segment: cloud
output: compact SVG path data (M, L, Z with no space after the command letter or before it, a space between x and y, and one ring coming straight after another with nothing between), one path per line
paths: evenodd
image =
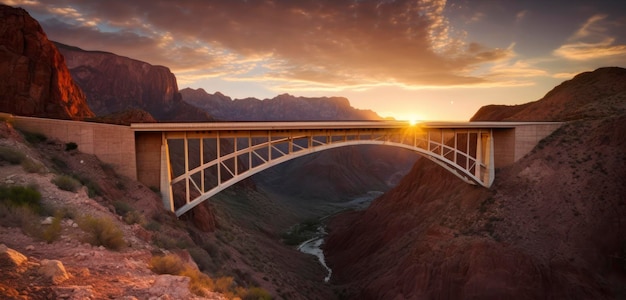
M624 58L626 55L626 45L615 44L616 40L611 34L612 23L607 20L607 15L598 14L590 17L586 21L572 36L568 38L567 43L554 50L553 54L558 57L564 58L569 60L584 61L596 60L610 58Z
M445 0L407 1L335 1L307 0L299 1L281 0L249 1L187 1L121 0L101 1L67 0L58 4L29 3L30 7L46 17L39 20L51 39L90 50L102 50L170 67L176 74L185 73L191 78L198 78L203 73L208 77L226 74L235 79L251 78L278 81L345 86L374 84L378 82L393 82L406 85L451 85L481 83L483 79L469 75L477 65L498 60L508 55L506 50L489 48L475 43L466 43L444 16Z

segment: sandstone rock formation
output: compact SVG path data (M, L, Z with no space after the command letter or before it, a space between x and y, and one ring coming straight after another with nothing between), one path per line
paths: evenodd
M626 104L624 80L621 69L610 68L582 74L556 88L543 99L511 113L509 107L499 111L492 106L489 115L512 120L530 120L535 115L547 114L539 120L551 120L549 113L552 107L556 119L572 120L538 144L534 150L515 164L497 171L494 185L490 190L465 184L440 167L426 160L420 160L398 186L375 201L367 211L350 213L333 219L325 249L329 264L333 270L333 282L343 287L341 296L368 299L606 299L621 298L625 295L626 249L624 242L626 206L623 197L626 193L624 161L626 163Z
M270 99L261 100L253 98L238 99L234 100L218 92L214 94L209 94L203 89L195 89L185 88L180 91L183 96L183 100L206 111L216 119L232 121L287 121L299 120L303 121L340 120L378 120L382 118L370 110L360 110L351 106L347 98L340 97L327 97L315 98L297 97L286 94L280 95Z
M64 58L58 51L54 44L49 41L38 22L31 17L25 10L4 5L0 5L0 111L18 115L33 116L67 119L80 119L94 115L85 102L85 96L81 90L74 82L64 62Z
M208 121L212 118L201 110L183 101L179 92L175 76L169 69L163 66L154 66L144 62L106 52L96 51L86 51L76 47L55 43L65 58L69 70L77 84L81 87L87 96L87 101L96 115L101 116L128 110L137 109L145 110L159 121Z

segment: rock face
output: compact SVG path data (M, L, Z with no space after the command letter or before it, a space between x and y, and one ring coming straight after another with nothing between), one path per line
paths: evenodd
M137 109L145 110L159 121L207 121L211 120L207 113L182 101L181 95L178 91L177 80L167 67L159 66L154 66L144 62L101 51L86 51L78 48L56 43L58 48L66 59L66 63L73 78L86 94L89 105L97 116L101 116L128 110Z
M39 23L30 16L25 10L4 5L0 5L0 111L18 115L33 116L67 119L80 119L93 116L85 100L85 96L81 90L74 82L64 62L64 58L53 44L48 40Z
M364 212L354 212L333 219L325 248L328 263L333 270L333 282L345 287L345 298L380 299L548 299L604 299L621 298L625 295L626 277L625 215L626 171L623 166L626 161L626 119L624 89L619 89L622 70L610 68L580 75L557 88L541 101L529 104L509 115L522 120L532 117L519 113L526 109L534 114L540 111L530 107L546 108L562 102L563 107L554 106L558 118L570 119L577 115L582 119L570 121L541 142L533 151L513 165L496 171L496 180L490 190L465 184L431 161L420 160L398 186L378 199ZM505 107L502 111L493 110L491 116L508 116L511 110ZM609 95L591 87L616 87ZM587 95L586 101L573 95ZM612 109L604 109L609 102ZM563 95L572 95L569 101Z
M471 121L566 121L587 118L595 118L626 111L626 69L615 67L604 67L591 72L586 72L579 74L572 79L564 82L549 92L541 99L537 101L515 106L497 105L490 105L482 107L471 119Z
M232 121L270 121L299 120L303 121L338 120L378 120L382 118L370 110L361 110L353 108L347 99L342 97L332 97L312 98L300 97L284 94L271 99L260 100L255 98L238 99L234 100L218 92L214 94L208 94L205 90L185 88L180 91L185 101L204 110L216 119Z

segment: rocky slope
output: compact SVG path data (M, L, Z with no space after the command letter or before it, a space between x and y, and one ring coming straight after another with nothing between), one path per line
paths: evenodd
M65 144L33 134L24 134L28 142L6 122L0 122L0 190L6 187L31 187L39 191L44 209L37 214L13 206L0 194L0 245L0 277L0 299L229 299L233 298L256 299L270 295L286 299L333 298L332 293L323 282L324 271L313 258L281 244L278 230L298 221L294 213L277 205L275 200L248 188L231 188L200 206L211 214L213 232L206 232L191 222L200 214L196 211L179 219L163 210L159 195L140 183L121 176L94 156L81 153L80 149L67 151ZM81 222L87 215L105 219L123 232L124 243L120 249L112 250L92 244ZM178 275L159 274L151 269L153 258L171 253L190 265L191 271ZM52 182L59 176L66 176L80 180L78 191L65 191ZM60 218L58 236L47 242L42 234L52 226L48 221L56 216ZM201 270L213 279L201 281L200 291L189 284L200 276L196 270ZM23 153L22 164L12 165L8 153ZM56 266L61 266L48 273L47 266L51 262Z
M604 68L594 72L581 74L557 87L540 101L515 108L483 108L474 119L483 120L499 117L508 120L529 120L538 115L543 116L535 120L551 120L549 112L555 113L554 119L570 121L542 142L529 154L513 165L496 171L494 186L489 190L467 185L429 161L420 160L398 186L375 201L367 211L347 214L333 219L325 248L339 292L347 298L376 299L467 299L471 298L490 299L617 299L626 297L626 234L625 170L623 166L626 162L626 101L622 69Z
M39 23L30 16L25 10L0 4L0 111L25 116L43 116L64 119L80 119L93 116L92 112L85 101L85 96L81 90L74 82L65 64L64 59L52 42L48 40Z
M624 112L624 101L626 90L626 69L617 67L604 67L591 72L586 72L579 74L572 79L564 82L550 91L541 99L537 101L515 106L497 105L490 105L482 107L471 119L471 121L565 121L601 117L612 114Z
M233 100L229 97L218 92L214 94L208 94L205 90L185 88L180 91L185 101L204 110L217 119L221 120L236 121L290 121L301 120L308 121L337 120L378 120L382 118L370 110L361 110L353 108L347 99L342 97L329 97L315 98L297 97L286 94L280 95L271 99L260 100L255 98L237 99Z
M212 120L210 116L201 110L183 101L179 92L176 79L167 67L159 66L154 66L144 62L101 51L86 51L76 47L55 43L64 56L71 75L87 96L87 102L96 115L100 116L132 109L140 109L146 111L159 121L175 121L184 122Z

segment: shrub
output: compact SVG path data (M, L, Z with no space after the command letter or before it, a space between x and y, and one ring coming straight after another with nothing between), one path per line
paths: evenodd
M56 212L51 224L46 226L45 228L42 232L42 236L41 236L46 242L50 243L56 240L60 237L62 228L61 225L62 217L62 213L60 212Z
M52 181L59 189L67 191L76 192L76 191L80 186L81 188L81 183L77 180L70 176L64 175L57 175Z
M180 257L174 254L169 254L162 256L155 256L150 259L150 269L157 274L169 274L189 277L190 279L189 287L191 292L200 296L206 296L204 291L211 291L215 289L215 285L213 280L205 274L185 263L184 263Z
M150 263L150 269L154 272L158 274L164 274L179 275L185 268L185 264L180 257L174 254L168 254L163 256L155 256L151 258Z
M202 296L206 296L204 291L210 291L214 290L214 281L207 275L201 272L197 269L193 268L189 266L186 266L183 271L178 274L182 276L186 276L190 278L189 288L191 292L197 295Z
M124 222L129 225L135 224L139 224L141 225L145 223L146 222L145 218L140 212L136 211L133 210L125 214L123 217Z
M26 157L24 153L20 152L8 147L0 146L0 160L2 160L14 165L20 164L25 158Z
M215 288L214 290L221 293L226 293L230 291L231 287L233 287L233 283L234 281L233 277L221 277L216 280L215 284Z
M16 227L21 228L24 233L31 235L38 232L37 224L39 226L39 216L31 209L27 207L13 206L8 205L4 203L0 203L0 225L7 227Z
M41 194L35 187L31 186L26 187L22 186L0 186L0 200L5 203L11 206L20 207L25 207L31 210L36 213L39 213L41 210Z
M112 250L119 250L125 245L125 241L123 237L123 232L115 225L111 219L103 218L97 218L90 216L84 216L78 223L81 228L90 235L89 243L96 246L100 246L101 245Z
M27 172L32 173L43 173L45 169L44 165L30 159L26 158L27 159L22 160L21 165L23 169Z
M126 202L118 200L113 203L113 207L115 208L115 212L120 216L124 216L125 215L129 212L134 211L134 209L131 205Z
M65 144L65 151L68 151L75 150L79 147L78 146L77 144L73 142L70 142Z

